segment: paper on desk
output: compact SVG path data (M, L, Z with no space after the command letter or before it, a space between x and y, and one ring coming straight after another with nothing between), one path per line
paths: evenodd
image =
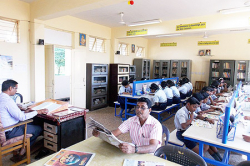
M195 127L200 127L209 128L209 129L213 128L214 125L209 123L209 122L197 119L195 119L192 121L192 125L197 126Z
M45 102L37 106L32 108L32 110L35 110L48 109L49 112L53 111L61 107L62 105L51 102Z
M125 159L123 165L124 166L165 166L165 163L156 162L150 161L142 161L127 159Z

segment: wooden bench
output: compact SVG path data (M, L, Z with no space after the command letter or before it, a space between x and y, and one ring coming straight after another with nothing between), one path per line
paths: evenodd
M184 146L184 142L180 141L176 136L177 129L176 129L170 133L170 137L169 138L168 143L173 145L183 147Z
M178 104L173 104L170 106L169 106L164 110L153 110L152 109L151 114L157 114L157 118L160 123L161 123L167 120L175 115L175 113L170 112L173 110L171 109L178 108L180 107L180 103ZM162 119L161 114L165 112L167 112L171 115L167 117L168 118Z

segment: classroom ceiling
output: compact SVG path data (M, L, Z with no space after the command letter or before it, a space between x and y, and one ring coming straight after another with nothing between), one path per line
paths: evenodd
M114 27L125 26L125 25L119 23L121 19L119 13L123 12L124 14L123 19L127 25L128 23L156 19L161 19L162 21L166 21L186 18L199 16L212 15L218 13L218 11L222 9L226 9L238 7L243 7L245 2L250 0L134 0L134 5L128 5L127 1L111 5L105 6L101 6L95 9L91 10L87 10L82 12L71 14L72 16L85 20L106 26L110 27ZM20 0L30 3L37 0Z

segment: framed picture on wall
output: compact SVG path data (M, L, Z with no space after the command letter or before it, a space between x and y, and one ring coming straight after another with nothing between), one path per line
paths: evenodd
M206 56L210 56L211 54L211 49L206 49L205 54Z
M200 56L204 56L205 54L205 50L199 50L198 56L199 55Z
M131 44L131 52L134 53L135 53L135 44Z
M86 46L86 34L79 33L79 45L82 46Z

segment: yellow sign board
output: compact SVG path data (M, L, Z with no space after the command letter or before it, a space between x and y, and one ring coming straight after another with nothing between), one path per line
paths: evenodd
M176 25L176 31L186 30L195 29L199 29L206 28L206 22L200 22L198 23L186 24Z
M143 29L141 30L133 30L127 31L127 36L141 35L143 35L147 34L148 30L147 29Z
M250 39L248 39L248 44L250 44Z
M198 46L209 45L219 45L219 41L198 41Z
M173 46L177 46L177 43L175 42L171 43L160 43L160 47L164 47Z

